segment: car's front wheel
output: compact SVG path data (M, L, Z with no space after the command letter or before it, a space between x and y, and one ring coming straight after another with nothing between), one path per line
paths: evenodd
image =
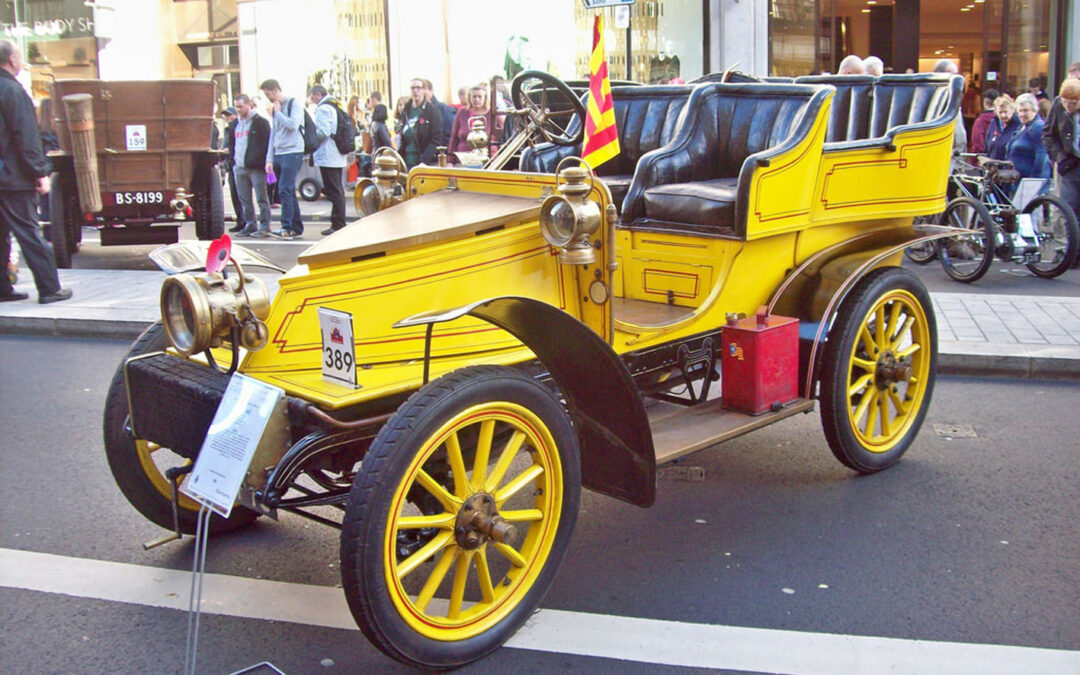
M478 659L499 647L525 622L550 586L566 551L577 514L580 486L578 443L563 405L544 387L514 368L476 367L461 370L426 385L404 403L381 430L364 459L348 500L341 538L342 579L349 606L361 630L382 652L406 664L424 668L453 668Z
M821 415L823 428L833 454L847 467L866 473L878 471L896 463L910 446L920 429L930 403L936 371L937 339L935 318L929 295L917 276L898 268L886 268L873 272L860 282L844 302L829 334L821 378Z

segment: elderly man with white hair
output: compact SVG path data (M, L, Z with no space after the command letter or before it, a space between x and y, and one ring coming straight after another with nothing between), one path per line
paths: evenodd
M880 76L883 74L884 66L883 60L876 56L868 56L863 62L866 74L874 76Z
M845 57L840 63L838 69L837 74L841 75L858 74L865 74L866 70L862 59L856 55L852 54Z
M954 152L965 152L967 147L967 133L963 123L963 119L962 115L958 114L954 131L954 139L953 146ZM958 74L959 70L955 62L950 59L944 58L937 61L934 66L933 72L938 73L949 73Z

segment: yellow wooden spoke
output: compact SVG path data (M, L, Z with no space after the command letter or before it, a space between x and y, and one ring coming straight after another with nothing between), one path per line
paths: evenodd
M872 437L879 410L878 403L878 391L875 387L873 390L873 399L868 409L863 430L865 436Z
M485 419L480 426L480 433L478 439L471 483L471 487L475 490L480 490L483 488L487 471L487 467L490 457L491 445L495 424L495 420L491 419Z
M525 567L526 561L516 549L509 545L493 541L495 546L508 560L514 567L520 568Z
M446 449L454 483L454 495L464 500L468 495L468 479L460 445L460 441L456 432L452 432L447 438L444 445Z
M891 390L889 392L889 397L896 409L898 414L898 418L906 415L908 411L909 407L908 403L900 398L895 391Z
M877 364L875 360L869 359L864 359L856 356L852 358L852 365L857 367L869 373L875 373Z
M860 334L859 336L863 346L864 351L869 358L874 358L875 353L874 348L875 346L873 338L867 325L863 325L860 330Z
M890 340L894 338L896 334L899 318L904 306L902 302L898 301L895 301L891 303L888 321L885 333L889 338Z
M405 577L413 571L430 557L449 544L453 541L453 533L450 531L443 531L438 534L430 541L421 548L399 564L396 569L396 573L399 579Z
M858 378L849 388L848 393L849 397L853 396L864 389L867 385L872 384L874 377L873 373L868 373Z
M901 358L909 357L921 349L921 345L918 343L914 343L902 350L897 352L897 356Z
M477 573L481 596L484 602L489 603L494 600L494 589L489 568L487 559L486 548L481 548L477 550L474 560L476 565Z
M497 506L501 508L503 503L524 487L544 473L544 468L538 464L534 464L519 475L496 492L495 497Z
M484 490L488 492L494 492L498 485L502 480L521 447L526 439L526 434L516 429L511 438L503 449L498 461L485 482Z
M463 500L452 495L440 484L425 471L421 468L417 473L416 482L437 499L446 511L455 512L459 509Z
M908 336L915 321L915 317L909 315L906 319L898 334L895 335L889 348L895 351L900 345L906 336Z
M865 414L869 407L876 399L877 395L877 391L876 387L870 387L864 394L860 400L856 409L853 415L853 421L856 422Z
M422 611L424 611L448 572L450 566L457 556L457 550L454 548L447 548L443 553L429 576L416 601L416 606Z
M878 407L880 416L880 434L884 437L888 437L891 435L890 420L889 397L884 395L883 395L878 398L879 403Z
M402 529L435 528L449 529L454 527L456 514L444 512L439 514L432 515L410 516L400 517L397 522L397 528Z
M512 522L516 522L539 521L544 519L544 513L539 509L523 509L521 510L512 510L500 511L499 514L506 520Z
M471 565L474 553L473 551L462 551L456 556L455 570L451 592L449 607L447 615L448 619L455 620L459 617L464 596L466 583L469 569Z

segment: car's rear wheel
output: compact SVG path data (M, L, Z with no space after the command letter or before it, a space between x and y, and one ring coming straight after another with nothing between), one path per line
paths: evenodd
M897 462L910 446L920 429L930 403L936 371L936 323L929 295L916 276L900 268L886 268L873 272L860 282L845 301L830 331L824 359L821 383L821 415L823 428L833 454L845 465L857 471L868 473L886 468Z
M350 494L341 537L342 582L353 615L366 636L387 655L409 665L437 669L457 667L480 658L499 647L525 622L550 586L565 553L576 518L580 487L578 444L564 408L549 390L515 369L489 366L463 369L430 383L407 400L379 433L365 457Z
M49 229L55 262L58 268L65 269L71 268L73 255L78 249L78 224L74 210L73 200L66 189L65 182L59 172L53 172L50 177L50 190L48 195L50 223Z
M164 528L173 529L171 485L165 473L168 468L185 465L190 461L167 449L143 439L135 438L130 429L128 393L124 376L123 362L134 356L160 351L167 347L167 338L163 325L159 322L149 327L134 343L114 375L107 394L103 425L105 451L109 466L118 486L131 504L147 519ZM228 519L210 518L210 533L219 533L235 529L251 522L257 517L257 513L237 505ZM186 534L193 534L196 530L199 505L181 493L178 512L180 529Z
M225 228L223 188L217 170L211 166L207 176L205 188L196 199L195 215L196 235L199 240L213 240L222 236Z

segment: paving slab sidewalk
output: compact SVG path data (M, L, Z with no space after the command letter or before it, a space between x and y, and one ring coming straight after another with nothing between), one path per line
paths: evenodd
M933 293L932 298L937 318L939 339L939 371L952 374L1080 380L1080 298L1003 295L977 295L958 293ZM131 339L159 317L158 297L164 272L155 271L88 270L60 270L61 283L75 292L70 301L48 305L36 304L36 292L27 273L16 288L31 295L30 301L0 303L0 334L28 334ZM268 285L271 294L276 293L278 273L254 273Z

